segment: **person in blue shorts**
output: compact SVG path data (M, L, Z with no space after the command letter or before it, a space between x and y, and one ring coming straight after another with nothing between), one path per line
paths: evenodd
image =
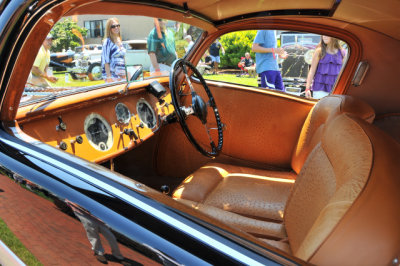
M258 83L259 87L267 88L277 90L284 91L284 87L280 70L279 69L276 56L279 56L285 58L287 55L283 48L277 48L276 34L275 30L259 30L257 33L252 46L252 51L256 53L256 71L259 75L258 79Z
M222 45L219 41L219 38L215 40L215 42L210 46L209 51L209 53L213 63L213 74L218 74L218 66L220 62L220 51L221 49L223 56L225 53L225 51Z

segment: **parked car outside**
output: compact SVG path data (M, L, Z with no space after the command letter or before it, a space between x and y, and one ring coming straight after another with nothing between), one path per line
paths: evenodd
M142 66L144 71L149 71L151 62L148 54L147 47L147 41L145 40L128 40L122 42L126 50L126 63L128 66L135 65L140 65Z
M321 36L317 34L298 32L290 32L284 31L280 32L278 42L280 42L280 46L287 52L288 56L286 59L279 59L281 67L282 76L286 92L300 96L305 90L306 80L311 63L312 56L321 38Z
M51 53L50 61L50 65L49 66L53 68L54 71L66 71L67 69L75 66L74 57L75 59L75 52L71 50L67 50L69 51Z
M74 62L74 66L67 69L67 70L71 75L73 79L78 79L87 78L92 81L95 80L99 80L102 78L101 59L102 49L102 45L97 45L93 44L89 45L79 46L75 48Z

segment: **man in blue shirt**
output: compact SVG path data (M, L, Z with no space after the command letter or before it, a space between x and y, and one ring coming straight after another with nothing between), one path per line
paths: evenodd
M252 51L256 53L256 71L259 75L258 81L259 87L267 88L272 89L284 91L284 87L281 75L276 58L276 54L283 58L287 55L283 48L277 48L276 34L274 30L259 30L257 33L252 46Z

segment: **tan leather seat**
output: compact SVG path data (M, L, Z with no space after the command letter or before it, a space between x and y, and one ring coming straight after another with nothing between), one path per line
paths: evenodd
M298 177L288 200L285 211L284 224L288 239L287 243L278 242L281 247L292 252L295 256L317 265L323 264L340 265L376 265L389 264L399 254L400 230L398 223L400 219L400 195L397 191L400 187L400 145L377 128L357 118L353 118L344 114L335 118L324 130L321 141L313 150L308 157ZM265 240L276 246L276 241Z
M173 193L173 197L187 204L200 208L199 204L217 208L212 212L220 219L224 219L227 214L217 215L218 209L232 212L231 216L235 216L236 227L257 236L281 238L281 225L271 225L270 221L279 223L283 221L284 209L291 190L298 174L311 150L319 143L325 124L340 114L347 113L372 123L375 115L373 109L362 101L349 96L339 95L332 95L322 99L313 107L305 121L292 157L292 163L293 171L275 171L254 169L232 165L212 163L202 167L189 176L185 180Z
M400 145L386 134L367 122L347 114L341 114L329 121L321 133L321 139L310 152L297 178L286 204L283 223L279 224L255 219L250 226L251 231L254 227L264 224L261 229L275 233L275 239L259 236L264 241L310 263L318 265L386 265L399 255L400 233L400 194L398 190L400 186ZM200 210L233 226L242 218L249 218L205 204L182 200L189 204L192 204Z

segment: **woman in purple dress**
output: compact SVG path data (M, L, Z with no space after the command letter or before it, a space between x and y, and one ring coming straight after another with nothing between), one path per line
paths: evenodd
M331 92L332 88L341 69L345 55L345 52L340 45L338 39L332 37L326 36L321 36L321 40L315 51L313 55L311 66L308 74L306 86L305 95L307 98L311 98L311 90L314 98L319 99L327 95Z
M102 73L103 79L107 82L117 81L124 80L126 75L125 72L125 56L126 50L123 46L121 36L120 26L119 22L117 18L109 18L106 24L106 34L105 38L103 42L102 55L101 62L102 60Z

